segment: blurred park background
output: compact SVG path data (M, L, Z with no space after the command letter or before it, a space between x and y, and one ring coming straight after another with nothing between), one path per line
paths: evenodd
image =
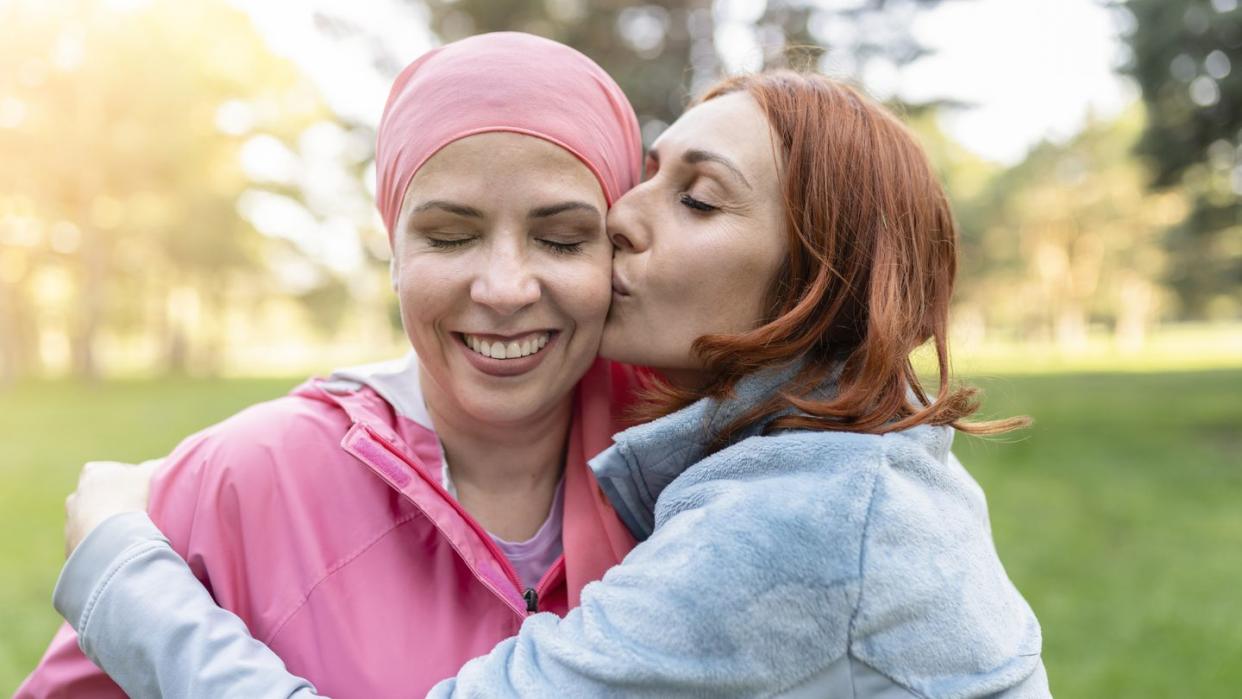
M585 51L618 79L636 105L648 144L717 75L796 60L851 80L899 110L919 133L949 186L963 230L954 335L956 367L985 388L988 414L1032 414L1036 426L1016 438L959 441L959 454L988 492L999 553L1044 623L1046 664L1058 697L1233 697L1242 685L1242 115L1242 11L1237 0L703 0L636 2L569 0L254 0L0 0L0 692L10 692L38 659L58 621L48 599L62 559L62 502L88 458L136 460L164 454L182 437L251 403L281 394L307 374L397 355L405 345L387 276L387 241L373 207L373 138L389 83L401 67L432 45L477 32L514 28L556 38Z

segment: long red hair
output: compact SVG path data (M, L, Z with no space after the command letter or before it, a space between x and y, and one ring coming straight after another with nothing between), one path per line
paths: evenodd
M847 84L817 73L777 70L729 78L709 89L699 102L746 90L761 106L779 142L789 253L769 289L766 323L741 335L710 335L699 338L692 348L705 362L713 378L705 388L691 391L655 381L638 416L648 419L673 411L705 396L727 397L739 379L758 369L802 360L801 369L782 389L714 436L713 450L728 445L747 424L770 421L766 430L807 429L884 433L924 424L947 425L974 434L996 434L1029 424L1028 417L984 422L965 421L978 410L977 389L952 385L947 337L949 307L956 271L956 226L946 194L917 139L890 111ZM911 353L929 341L934 345L939 373L939 388L930 400L911 363ZM838 372L835 393L826 397L815 393Z

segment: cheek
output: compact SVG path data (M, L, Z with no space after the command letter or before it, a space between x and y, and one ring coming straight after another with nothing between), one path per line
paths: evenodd
M453 298L459 297L466 282L457 265L443 259L429 259L418 255L402 259L396 269L397 293L403 319L407 324L407 335L424 334L432 330L431 323L451 308Z
M731 290L740 299L744 299L753 306L761 305L784 257L783 246L776 242L764 239L764 245L756 245L751 241L733 250L729 260L721 265L730 267L731 273L727 276L732 281Z
M611 256L603 259L577 260L558 265L545 276L548 292L559 308L571 318L580 331L598 333L601 329L611 301Z
M770 236L754 235L752 231L729 231L727 235L713 236L710 244L692 245L690 241L678 243L676 248L670 248L659 272L668 310L693 318L700 332L742 332L753 329L762 316L767 291L783 257L782 246Z

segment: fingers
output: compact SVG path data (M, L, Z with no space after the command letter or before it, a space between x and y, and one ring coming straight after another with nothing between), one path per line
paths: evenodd
M84 464L79 475L79 488L86 483L129 474L136 472L145 472L149 479L163 462L163 459L152 459L135 464L115 461L89 461Z
M76 503L77 492L75 490L65 497L65 507L66 515L65 524L63 529L64 537L64 553L66 560L76 547L76 538L73 533L73 520L72 513Z
M112 515L131 511L140 512L146 508L151 478L162 463L161 458L136 464L111 461L91 461L84 464L81 469L76 489L65 498L66 519L65 532L66 555L68 556L94 527Z
M152 459L144 461L138 464L138 468L146 471L149 476L153 476L156 471L163 465L165 459L159 458L157 459Z
M102 473L106 472L119 468L127 468L132 466L119 462L111 461L88 461L83 466L79 475L79 487L90 480L96 478Z

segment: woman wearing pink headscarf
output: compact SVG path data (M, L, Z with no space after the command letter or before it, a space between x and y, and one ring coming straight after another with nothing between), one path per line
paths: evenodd
M580 590L622 559L635 543L601 493L585 461L608 446L632 372L595 358L611 293L611 245L604 232L605 210L640 177L641 146L636 117L620 89L602 69L574 49L529 35L504 33L472 37L429 52L404 70L394 84L378 133L378 204L393 247L393 280L413 354L395 362L348 369L302 384L286 397L255 406L182 442L168 457L153 484L149 514L221 605L235 613L296 672L330 695L417 696L517 631L525 618L538 611L563 613L579 604ZM76 635L66 624L16 696L123 696L122 691L80 652Z

